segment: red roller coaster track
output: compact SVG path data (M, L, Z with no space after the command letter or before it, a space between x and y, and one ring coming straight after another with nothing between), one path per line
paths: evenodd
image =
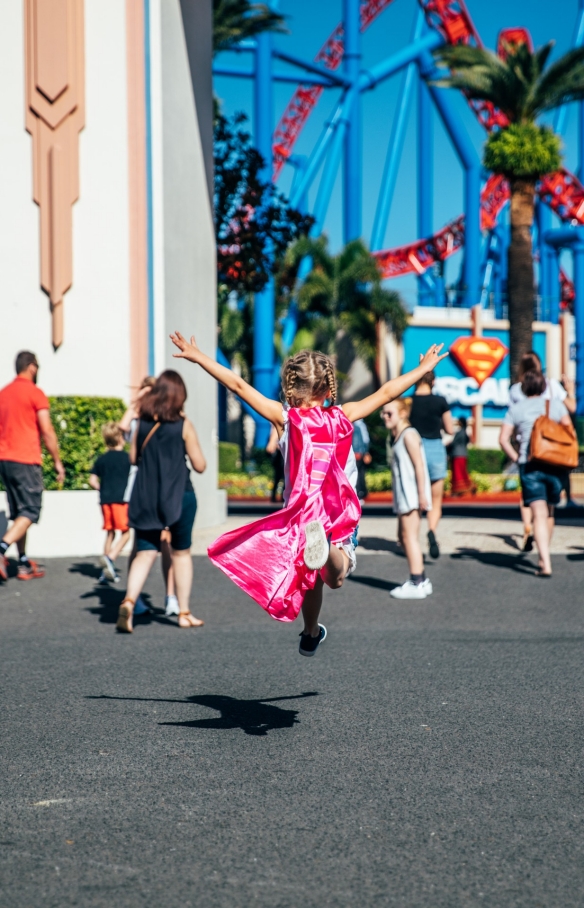
M462 247L464 242L464 217L460 216L432 237L396 248L374 253L386 278L413 273L421 274L430 266L447 258ZM275 131L273 147L275 180L289 156L305 123L324 90L321 86L298 86ZM463 0L419 0L429 24L441 33L449 44L463 43L481 47L482 43ZM540 197L562 219L584 223L584 187L574 175L563 168L541 180L538 189ZM493 229L500 211L509 198L509 188L506 180L499 175L491 175L483 188L481 195L481 229ZM337 69L342 61L344 49L342 23L334 31L315 58L316 62L331 70ZM469 100L469 104L480 122L488 130L507 125L508 121L505 115L490 103ZM393 0L361 0L361 31L365 30ZM505 45L531 40L525 29L507 29L500 34L498 51L501 56L505 54ZM568 278L561 274L562 301L569 302L573 299L573 289Z
M421 271L415 264L420 259L426 263L422 270L454 253L464 244L464 218L458 218L433 237L394 249L375 253L385 277L392 277ZM419 0L429 23L441 33L449 43L462 43L483 46L463 0ZM564 168L543 178L538 187L539 196L564 220L574 220L584 224L584 188L577 178ZM495 224L500 211L509 198L508 182L500 175L493 174L489 177L481 193L481 229L491 229ZM468 100L480 123L488 130L507 125L507 118L491 104ZM505 45L531 40L529 34L523 29L506 29L499 36L498 54L505 55ZM561 273L561 296L564 303L570 303L575 295L567 275Z
M279 174L282 167L292 152L295 143L305 123L324 90L322 86L311 87L299 85L280 120L274 134L273 148L274 164L274 180ZM336 70L342 61L344 50L344 36L343 25L339 24L316 56L315 61L330 70ZM393 0L362 0L360 9L361 31L365 30L384 9L390 4Z

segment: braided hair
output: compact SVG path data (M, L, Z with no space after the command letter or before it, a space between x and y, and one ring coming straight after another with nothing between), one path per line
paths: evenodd
M337 383L334 366L330 358L321 352L304 350L287 359L282 370L282 385L285 401L292 407L300 407L316 399L323 397L329 392L331 404L335 403L337 395Z

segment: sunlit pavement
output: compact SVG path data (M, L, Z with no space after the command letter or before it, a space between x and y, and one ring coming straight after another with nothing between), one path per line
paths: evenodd
M584 612L582 602L584 546L579 527L571 528L564 554L554 556L554 578L542 581L534 576L535 555L524 557L502 539L479 545L468 522L462 539L455 524L442 526L443 557L426 567L436 592L424 602L392 601L388 590L408 577L404 558L395 553L391 523L364 524L357 573L341 590L327 595L323 615L329 638L312 660L297 654L299 625L282 625L267 617L203 557L196 557L193 611L207 622L202 630L181 630L163 616L161 574L154 572L146 590L156 610L151 619L139 619L133 636L116 636L114 623L122 589L98 587L96 559L50 561L45 580L22 584L13 579L0 588L0 663L2 672L0 906L33 906L318 906L581 906L584 878L581 782ZM482 539L491 538L491 528L482 523Z

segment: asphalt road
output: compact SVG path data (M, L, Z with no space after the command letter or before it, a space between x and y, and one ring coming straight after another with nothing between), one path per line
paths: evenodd
M387 590L406 577L405 561L394 554L360 556L356 577L327 598L323 615L330 637L313 660L297 653L298 626L276 624L203 558L196 558L193 611L207 622L201 631L183 631L158 614L152 621L139 620L133 637L115 635L114 623L121 592L96 588L93 563L49 561L46 580L27 584L11 581L0 589L0 668L2 679L0 798L0 905L21 908L77 906L195 906L199 908L330 906L467 906L568 908L584 905L583 802L582 797L583 551L555 558L553 580L537 580L515 555L447 556L428 569L437 593L425 602L390 601ZM161 601L162 587L158 573L148 582L153 602Z

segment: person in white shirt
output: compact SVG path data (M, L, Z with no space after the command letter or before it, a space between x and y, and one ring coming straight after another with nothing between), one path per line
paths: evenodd
M573 380L563 373L560 382L556 379L545 379L545 389L541 396L543 400L555 400L563 403L570 414L576 413L576 401L574 392L575 386ZM533 351L529 351L521 357L519 369L519 379L509 388L510 407L526 399L521 387L523 378L527 372L537 372L542 373L542 364L538 355ZM525 505L523 498L520 507L524 531L522 547L523 552L529 552L533 549L534 539L530 507ZM568 502L571 501L569 478L569 473L566 473L565 488ZM521 444L521 437L516 432L516 440Z

